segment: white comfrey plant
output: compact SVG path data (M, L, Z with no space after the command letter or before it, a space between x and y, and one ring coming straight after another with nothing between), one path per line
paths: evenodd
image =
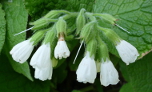
M110 39L108 40L111 40L115 46L118 52L120 57L121 57L122 61L126 63L126 65L129 65L131 63L135 62L135 61L139 55L139 54L136 48L128 42L124 40L121 39L113 30L106 28L105 28L98 26L99 29L103 31L105 35Z
M50 37L52 37L51 35L55 33L51 30L54 30L52 29L48 31L43 41L43 43L34 54L32 58L31 59L30 64L35 70L35 78L39 79L43 81L48 79L49 81L52 77L52 74L53 70L51 58L51 48L50 44L52 43L50 39L53 39Z
M94 83L97 73L96 66L94 58L94 56L90 57L90 53L91 52L87 51L85 56L80 63L76 72L77 76L77 81L79 82L88 83L86 82L90 83Z
M33 68L42 68L47 66L48 64L49 62L50 64L50 60L51 52L50 43L45 44L41 45L38 49L34 54L31 59L30 64Z
M130 65L128 64L131 63L135 62L135 61L139 55L139 54L136 48L132 45L126 41L124 40L120 40L120 41L116 46L117 52L118 50L119 55L121 58L126 64L126 65Z
M80 63L76 71L77 79L78 82L89 83L94 83L96 77L98 72L100 72L100 77L101 85L105 86L112 85L116 85L119 81L119 77L118 73L113 64L110 60L109 55L108 49L106 44L106 40L102 41L102 37L103 37L102 33L114 44L117 50L119 55L123 61L124 62L128 65L134 62L138 58L139 54L136 48L128 42L127 42L121 38L112 30L111 29L102 27L103 25L98 24L98 20L102 19L102 22L109 23L122 29L124 29L115 23L117 19L113 17L113 16L109 14L99 13L92 13L88 12L84 9L81 9L80 12L70 12L62 10L55 10L51 11L43 17L38 20L34 21L29 24L34 26L30 28L15 35L18 35L29 30L35 30L35 32L33 36L27 40L24 41L14 46L10 52L12 56L13 60L17 61L15 62L23 63L28 60L32 52L35 45L36 45L44 38L42 44L33 55L31 59L30 64L35 70L34 75L35 78L43 81L52 79L53 67L57 66L58 60L59 59L67 58L70 56L72 48L73 45L68 44L70 47L70 51L69 49L66 42L67 41L72 43L73 39L78 39L82 41L80 47L78 51L79 52L82 45L84 42L86 45L85 55L84 57ZM58 39L57 44L53 44L56 43L56 42L57 37ZM76 57L79 56L77 52ZM131 33L127 31L126 31L124 32ZM76 59L75 57L74 62ZM67 59L70 60L72 59Z
M48 61L47 66L41 68L35 67L35 72L34 76L36 79L40 79L40 80L44 81L48 79L49 81L52 77L52 74L53 70L51 61Z
M105 62L102 58L101 62L100 73L100 80L102 85L106 86L111 85L109 84L116 85L119 81L119 77L118 73L113 64L109 59L105 59L107 60Z
M58 59L66 58L70 56L70 52L68 47L64 39L63 33L62 35L60 35L59 39L55 48L54 53L55 58L57 59L60 58Z
M26 40L22 42L21 42L14 46L10 52L10 53L15 61L20 63L24 63L29 57L34 47L33 44L33 42L31 42L31 39L27 39L29 40Z

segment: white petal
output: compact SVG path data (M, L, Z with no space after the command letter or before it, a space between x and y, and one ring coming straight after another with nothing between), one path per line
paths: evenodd
M70 52L65 41L58 41L58 42L55 48L54 53L56 59L59 58L60 59L69 57L70 53Z
M107 61L104 62L102 59L101 63L102 61L101 65L100 76L100 80L102 85L107 86L111 84L117 84L119 82L119 78L118 73L111 61L110 62L107 58Z
M96 77L97 72L96 68L96 64L95 63L94 58L91 58L89 53L88 51L85 57L84 57L80 63L76 72L77 76L77 80L80 82L87 83L87 82L92 83L94 83L94 81Z
M35 68L35 78L38 79L42 80L43 81L49 79L49 81L52 77L53 68L52 67L51 60L49 64L48 62L48 65L46 67L40 68Z
M26 40L14 46L10 52L10 53L15 61L20 63L24 63L29 57L34 47L33 44L33 42L30 42L30 38L29 40Z
M135 62L135 61L139 55L138 51L137 50L134 46L127 42L123 40L116 46L116 48L122 60L123 60L128 66L130 62L131 63Z
M38 68L45 67L49 64L47 63L50 62L50 58L51 54L50 51L51 53L50 43L46 44L44 44L39 47L37 51L36 51L31 59L30 64L33 68L38 67Z

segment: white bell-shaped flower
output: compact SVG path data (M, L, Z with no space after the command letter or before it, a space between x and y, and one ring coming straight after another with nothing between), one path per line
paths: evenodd
M131 63L135 62L135 61L139 55L139 54L136 48L132 45L124 40L121 40L120 43L118 43L117 47L116 45L117 52L118 50L119 55L123 61L124 62L125 62L128 66L130 62Z
M59 41L58 41L54 51L54 55L56 59L59 58L59 59L66 58L70 56L70 52L64 39L65 38L60 38Z
M39 79L43 81L48 79L49 80L52 78L52 74L53 70L51 61L49 62L48 63L46 67L39 68L35 68L35 73L34 77L37 79Z
M107 61L103 61L102 59L101 63L100 74L100 80L102 85L107 86L111 84L115 85L116 84L119 82L119 78L118 73L113 64L110 60L107 59Z
M33 42L30 42L30 38L29 40L24 40L26 41L21 42L14 46L10 52L10 53L15 61L20 63L24 63L29 57L34 47L33 44Z
M88 51L85 56L80 63L76 72L77 76L77 80L80 82L87 83L87 82L92 83L94 83L95 77L96 79L97 72L96 68L96 64L94 60L94 57L90 57L90 53Z
M50 60L51 52L50 43L46 43L48 44L44 44L39 47L37 51L36 51L31 59L30 64L33 68L42 68L48 66L49 62L50 64Z

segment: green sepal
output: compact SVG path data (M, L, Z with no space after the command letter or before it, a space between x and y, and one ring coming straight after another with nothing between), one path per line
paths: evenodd
M90 40L87 44L86 43L87 47L86 49L88 49L86 50L90 52L90 57L95 56L96 55L97 43L96 39L94 39Z
M33 30L36 30L41 29L48 26L51 22L56 22L58 20L54 19L50 19L42 18L43 19L39 19L38 21L31 23L32 24L35 26L31 29Z
M103 59L105 62L108 58L109 60L109 54L107 45L104 43L102 39L98 36L97 39L97 44L98 42L97 49L98 47L97 52L96 57L97 55L97 60L101 61Z
M43 41L43 44L47 44L48 43L52 44L54 40L56 37L56 29L54 24L53 27L48 31L47 32Z
M87 43L92 39L95 37L96 33L95 31L96 31L95 25L96 27L96 23L97 22L93 21L88 23L82 28L80 35L80 38L85 39L83 40Z
M78 35L79 34L83 27L86 23L85 12L86 10L82 8L79 13L76 19L76 28L77 26L76 35Z
M87 18L91 21L98 21L95 19L97 18L93 16L93 13L87 12L85 14Z
M44 30L40 30L35 33L30 39L30 42L33 42L33 45L39 44L37 43L42 40L46 32L47 31L51 29L46 29Z
M68 41L73 40L74 39L74 35L67 35L66 37L65 35L65 40Z
M44 16L46 18L51 18L49 19L53 18L57 18L60 14L69 14L69 12L64 10L53 10L51 11Z
M41 18L33 22L31 22L28 24L36 26L39 25L48 23L55 22L58 20L56 19L51 19L43 17L44 18Z
M104 13L106 14L100 13L102 14L98 13L96 13L92 15L97 16L107 21L113 25L114 25L116 20L118 20L116 18L109 14Z
M108 28L105 28L98 26L98 29L102 31L109 40L113 42L114 45L116 45L120 42L121 38L116 34L117 33L112 30Z
M60 17L57 22L56 24L57 36L57 38L59 33L64 33L66 35L67 24L65 20L64 21L63 17Z

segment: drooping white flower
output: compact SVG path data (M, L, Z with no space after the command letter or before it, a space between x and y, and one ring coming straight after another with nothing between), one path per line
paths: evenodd
M101 63L100 74L100 80L102 85L107 86L111 84L113 84L113 85L118 83L119 82L118 73L111 61L107 59L108 60L104 61L102 59Z
M50 61L51 52L50 43L46 43L48 44L44 44L39 47L37 51L36 51L31 59L30 64L33 68L42 68L48 66L48 65Z
M132 45L124 40L121 40L119 44L118 42L118 46L117 44L116 48L122 60L123 60L128 66L130 62L131 63L135 62L135 61L139 55L139 54L136 48Z
M97 73L96 66L94 59L94 57L90 57L90 53L88 51L85 56L80 63L76 72L77 76L77 80L80 82L87 83L87 82L92 83L94 83L94 81L96 77Z
M33 76L37 79L39 79L43 81L49 79L49 81L52 77L52 74L53 70L51 61L49 62L48 63L46 67L38 68L36 66L35 71L35 75Z
M57 43L57 44L54 51L54 55L56 59L59 58L60 59L69 57L70 53L70 52L65 41L63 40L59 40Z
M10 53L15 61L20 63L24 63L29 57L34 47L33 44L33 42L30 42L30 38L29 40L24 40L26 41L21 42L14 46L10 52Z

